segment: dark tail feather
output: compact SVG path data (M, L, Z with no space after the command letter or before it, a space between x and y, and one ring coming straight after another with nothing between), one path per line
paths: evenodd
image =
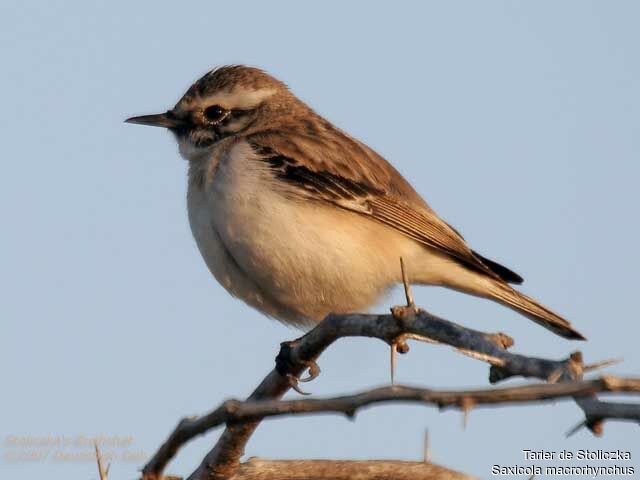
M561 336L569 339L582 340L587 340L584 336L572 327L570 323L566 320L537 302L533 299L515 290L508 285L498 282L494 282L491 291L492 298L500 303L513 309L546 328Z
M483 256L472 250L473 255L480 259L482 263L486 265L491 271L497 275L504 281L508 283L517 284L522 284L524 280L521 276L506 267Z

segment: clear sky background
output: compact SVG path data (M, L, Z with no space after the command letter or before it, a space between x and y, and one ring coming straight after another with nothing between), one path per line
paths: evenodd
M261 67L287 82L293 91L336 124L372 146L392 162L444 218L461 231L474 248L524 275L524 290L568 317L591 340L585 344L569 343L499 305L434 288L417 288L415 294L418 304L439 315L485 331L504 331L515 336L517 352L560 359L579 347L590 362L620 356L626 361L609 372L640 375L637 277L639 269L638 185L640 170L640 8L637 2L550 1L534 2L292 2L3 1L0 10L2 173L0 177L1 252L0 415L0 476L18 480L47 476L50 480L98 478L92 461L55 460L51 455L43 461L11 461L8 456L28 449L8 446L10 436L133 436L129 450L152 454L182 416L205 413L226 398L246 396L272 367L279 342L300 335L232 299L209 275L190 234L185 209L186 165L167 131L123 124L127 116L165 110L173 105L191 83L209 69L222 64L244 63ZM433 460L488 479L491 464L531 464L522 459L521 449L631 449L637 469L639 428L631 424L609 423L601 440L584 431L567 440L563 434L583 417L571 401L553 405L474 410L464 431L460 413L415 406L383 406L365 410L352 422L333 415L266 421L247 446L247 455L277 458L421 458L424 428L430 428ZM341 394L388 383L388 347L375 340L348 340L335 345L320 359L322 377L305 387L318 396ZM399 382L441 388L486 387L488 367L444 348L415 343L409 355L399 358ZM187 475L220 435L216 431L189 444L167 471ZM111 479L132 479L145 461L114 461ZM398 290L377 311L403 300Z

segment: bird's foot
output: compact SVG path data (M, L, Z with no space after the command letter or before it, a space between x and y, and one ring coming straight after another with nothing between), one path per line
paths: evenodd
M407 304L404 306L395 306L391 308L392 315L400 327L404 329L407 327L408 323L414 320L419 311L414 302L407 270L405 266L404 259L400 256L400 262L401 272ZM406 341L411 335L407 334L402 334L390 341L390 369L391 385L393 385L395 380L396 358L398 352L404 354L409 352L409 347Z
M299 381L300 381L295 375L291 374L287 374L286 376L289 386L295 391L301 395L311 395L311 393L302 390L299 385Z
M290 387L300 394L305 395L309 395L309 393L303 391L299 386L299 382L307 383L313 380L319 376L322 371L316 362L312 360L304 360L297 358L292 354L296 341L291 342L285 342L281 343L281 348L279 353L276 358L276 369L280 375L286 377L289 383ZM308 369L308 376L301 378L298 377Z

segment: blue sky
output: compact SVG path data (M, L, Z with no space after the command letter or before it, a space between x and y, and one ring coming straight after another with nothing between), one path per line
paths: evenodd
M397 167L444 218L461 231L475 249L524 275L524 290L568 317L591 341L573 345L498 305L435 288L417 288L416 302L432 312L478 329L507 332L516 338L516 351L559 359L579 347L590 362L620 356L626 360L611 373L639 374L636 313L639 230L637 223L640 138L639 4L630 1L500 2L243 2L22 2L5 0L0 8L3 173L0 177L0 214L4 220L0 244L2 254L0 359L2 384L0 475L19 480L46 474L50 479L97 478L93 462L47 458L40 461L8 461L9 437L50 435L54 437L131 436L131 451L151 454L182 416L204 413L226 398L245 396L272 367L279 343L300 333L271 321L228 296L207 272L189 232L185 208L185 166L169 133L121 123L127 116L167 109L203 73L220 64L244 63L261 67L287 82L292 90L334 123L374 147ZM521 449L631 449L637 457L637 425L607 424L604 439L594 439L585 431L565 440L563 433L582 418L576 405L565 403L472 411L465 431L459 414L415 406L391 406L366 409L353 423L333 415L266 421L247 446L247 455L280 458L420 458L424 428L430 428L433 460L488 479L492 464L525 464ZM388 350L381 342L355 339L338 343L320 359L323 374L307 388L317 395L334 395L388 383ZM417 345L399 361L399 382L441 388L486 386L488 367L438 346ZM188 445L168 471L187 475L217 438L218 430ZM114 461L112 478L133 478L143 461ZM399 290L377 308L381 311L404 298Z

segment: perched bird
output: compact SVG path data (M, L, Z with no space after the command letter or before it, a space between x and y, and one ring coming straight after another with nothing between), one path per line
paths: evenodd
M361 312L374 304L389 289L401 281L400 257L410 266L412 283L442 286L497 302L513 309L559 335L572 339L585 339L567 320L508 285L522 283L520 275L472 250L459 233L436 214L404 178L378 153L333 125L295 96L283 83L258 68L228 65L211 71L194 83L175 106L165 113L128 118L127 122L168 128L175 135L181 155L188 161L188 210L190 226L202 256L215 278L232 294L271 317L298 326L317 323L330 313Z

